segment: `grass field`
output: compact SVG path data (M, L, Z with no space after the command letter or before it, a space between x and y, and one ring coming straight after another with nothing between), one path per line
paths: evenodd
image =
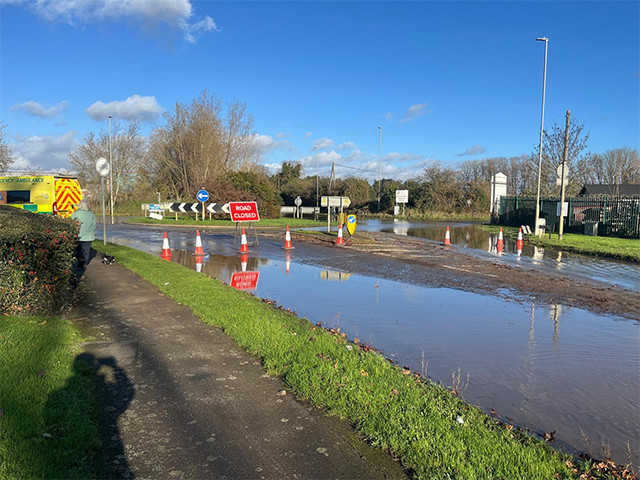
M280 375L298 397L307 400L333 414L347 419L371 444L389 451L401 460L405 468L417 478L450 478L481 479L492 478L525 479L577 478L569 458L555 451L543 442L522 432L510 425L500 424L475 407L469 405L446 389L420 376L404 371L369 349L348 341L339 331L329 332L293 315L277 309L250 295L234 290L218 281L181 266L129 248L109 245L107 250L118 258L118 262L154 284L165 294L188 307L206 323L219 326L241 346L262 358L265 368L272 374ZM102 244L94 244L94 248L101 249Z
M211 220L205 219L204 221L200 220L196 221L194 217L189 217L181 214L176 222L175 217L169 215L161 220L155 220L148 217L134 217L127 220L128 223L138 223L164 225L178 225L197 226L220 227L235 227L236 223L229 220L223 220L217 219ZM326 220L325 222L306 219L280 218L276 219L262 219L254 224L257 228L268 227L279 227L286 228L287 225L292 228L321 226L326 225ZM245 225L240 224L241 227Z
M76 330L69 321L62 318L23 317L0 317L0 479L47 478L95 478L94 457L100 445L98 436L97 413L93 398L92 373L84 363L76 359L76 345L80 339Z
M556 248L561 250L597 256L601 256L635 262L640 262L640 240L636 239L628 239L609 237L590 236L578 234L564 234L561 242L556 234L552 233L551 235L547 234L539 238L532 236L527 236L525 242L539 246ZM512 238L516 238L518 234L518 227L502 227L504 235ZM492 232L498 232L500 226L490 225L485 225L484 228Z

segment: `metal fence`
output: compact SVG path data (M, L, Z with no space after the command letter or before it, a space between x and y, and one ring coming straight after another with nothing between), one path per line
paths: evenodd
M603 196L569 197L564 200L568 205L565 220L565 232L584 233L585 225L597 223L597 229L598 235L626 238L640 238L640 197ZM526 224L533 226L535 213L536 197L502 196L500 200L499 218L501 223L517 225ZM557 232L559 224L559 198L540 198L540 217L545 218L547 227L551 231Z

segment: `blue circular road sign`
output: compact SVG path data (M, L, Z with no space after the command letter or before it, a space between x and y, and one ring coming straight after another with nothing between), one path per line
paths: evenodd
M198 201L202 202L206 202L209 198L209 194L206 190L202 189L197 192L197 197Z

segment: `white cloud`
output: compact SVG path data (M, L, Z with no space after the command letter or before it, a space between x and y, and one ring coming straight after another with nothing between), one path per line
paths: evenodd
M330 148L332 147L334 143L333 140L332 140L328 138L324 137L323 138L317 139L313 141L313 144L314 148L317 147L321 149Z
M341 144L336 147L337 150L352 150L357 148L357 145L354 143L350 141L348 141Z
M58 171L62 169L66 170L72 168L67 159L70 152L77 147L77 143L74 131L70 131L60 136L33 136L27 137L17 136L15 142L10 145L15 161L11 166L12 169L17 170L31 169L45 171Z
M134 95L123 101L113 101L105 104L99 100L86 109L86 112L93 121L104 121L110 114L114 117L130 121L140 118L144 121L152 122L156 120L162 109L156 100L154 96L146 96Z
M68 106L68 102L66 101L61 102L51 107L47 108L38 102L32 101L28 101L23 103L12 106L10 110L23 112L35 116L43 118L52 118L57 116L61 113L66 110Z
M393 118L393 114L390 112L386 112L385 115L385 119L389 121L391 121Z
M291 143L287 140L279 140L277 134L275 139L268 135L254 134L254 141L263 155L271 151L278 149L290 150L292 148Z
M308 131L309 132L306 132L304 136L304 140L308 140L312 135L312 132Z
M458 156L470 156L475 155L482 154L486 152L486 149L480 145L476 145L470 148L469 148L463 153L458 154Z
M411 121L429 112L426 108L427 107L427 103L420 104L416 104L411 106L407 111L404 116L399 122L404 123Z
M130 20L139 22L146 27L164 24L184 31L186 42L194 43L199 33L219 30L213 19L208 16L198 19L194 18L193 8L191 0L0 0L0 5L4 3L22 4L39 16L48 21L62 21L72 25L84 25L92 22Z

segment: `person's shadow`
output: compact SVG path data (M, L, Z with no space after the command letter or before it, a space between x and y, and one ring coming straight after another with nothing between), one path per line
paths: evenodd
M56 438L69 443L69 452L66 459L64 444L61 450L62 456L59 461L61 479L72 473L76 474L88 469L93 472L86 471L88 477L116 479L132 479L134 476L129 467L117 423L119 416L125 412L135 394L135 390L124 370L120 368L113 357L98 358L91 353L82 353L75 358L73 367L74 375L68 379L64 387L52 393L49 397L45 406L44 419L49 432ZM78 458L78 445L82 445L85 450L83 458ZM87 456L93 457L89 462Z

